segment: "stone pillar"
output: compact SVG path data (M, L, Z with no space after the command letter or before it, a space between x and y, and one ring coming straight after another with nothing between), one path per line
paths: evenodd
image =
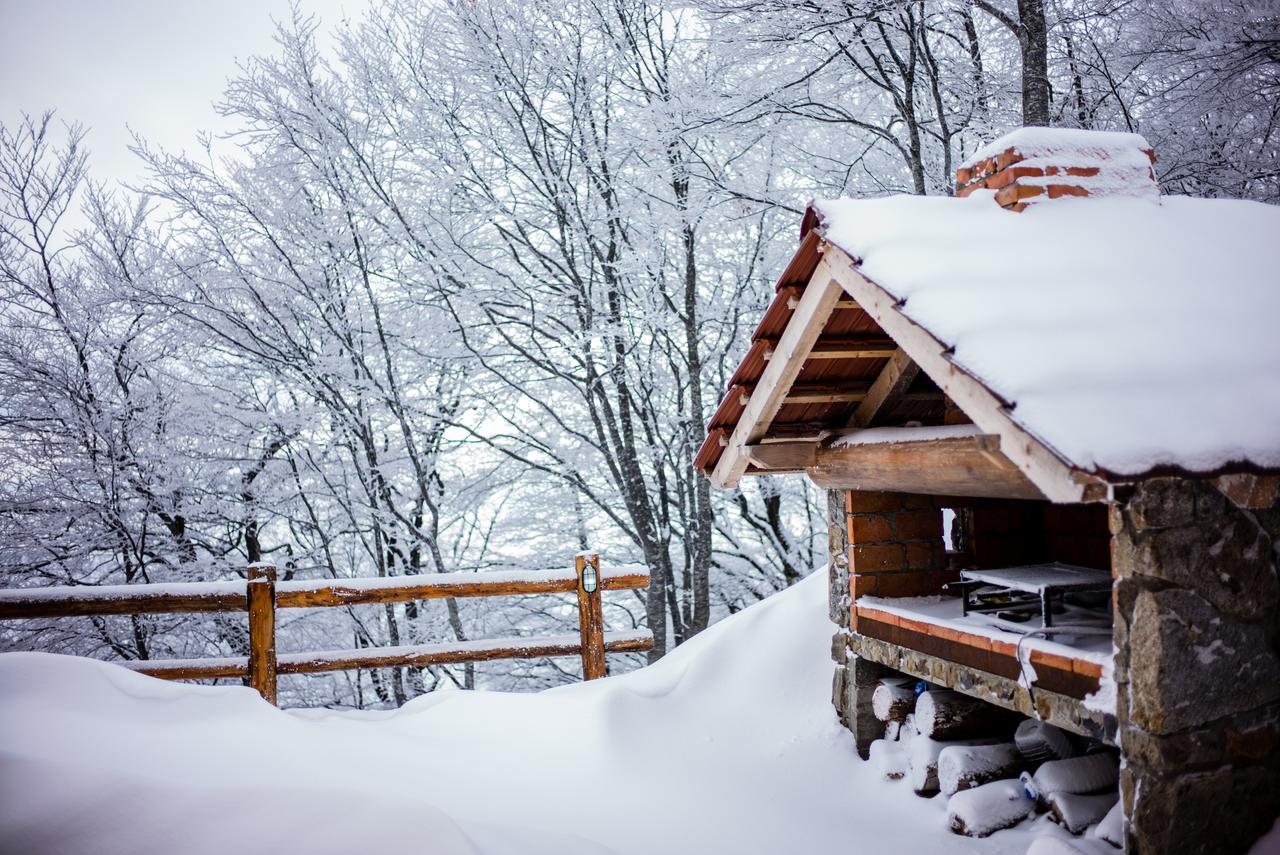
M1265 508L1242 507L1229 500L1211 482L1170 478L1139 483L1129 497L1111 506L1115 614L1117 714L1123 758L1121 789L1126 815L1126 851L1139 855L1242 852L1271 826L1280 810L1280 620L1277 547L1280 542L1280 506L1271 495Z
M870 744L885 735L886 724L876 719L872 711L872 695L879 679L889 673L887 669L879 664L852 654L847 647L848 633L838 633L833 640L832 654L837 663L833 687L833 700L840 720L853 735L857 752L862 759L868 759Z
M829 605L830 620L844 631L848 632L850 609L849 554L849 531L847 511L848 491L830 490L827 494Z

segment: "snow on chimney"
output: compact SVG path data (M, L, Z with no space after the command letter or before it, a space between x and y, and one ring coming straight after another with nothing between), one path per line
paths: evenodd
M1009 210L1022 211L1029 205L1063 197L1112 196L1146 198L1159 201L1159 186L1154 173L1155 154L1149 143L1139 134L1024 126L980 148L956 172L957 196L964 197L979 189L994 190L997 203Z

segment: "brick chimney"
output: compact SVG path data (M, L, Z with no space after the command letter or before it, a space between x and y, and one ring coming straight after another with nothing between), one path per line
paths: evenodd
M1148 142L1138 134L1058 128L1026 127L1013 131L981 148L956 171L957 196L964 197L979 189L993 190L998 204L1009 210L1021 211L1030 205L1064 197L1117 196L1159 200L1159 187L1154 172L1155 154Z

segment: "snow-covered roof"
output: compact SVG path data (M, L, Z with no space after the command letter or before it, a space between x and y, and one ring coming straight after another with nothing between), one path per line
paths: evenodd
M822 236L858 262L858 271L902 302L901 312L954 351L952 361L1008 404L1010 418L1075 468L1116 476L1133 476L1168 470L1206 473L1241 468L1280 469L1280 208L1253 202L1176 197L1063 199L1016 214L1001 209L985 189L964 198L903 196L815 202Z

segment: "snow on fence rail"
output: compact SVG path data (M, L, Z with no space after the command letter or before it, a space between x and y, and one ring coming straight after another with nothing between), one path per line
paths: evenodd
M251 685L274 705L277 697L277 675L371 668L414 666L581 654L585 680L605 676L605 652L642 652L653 648L651 631L604 632L601 591L647 588L650 579L645 567L601 567L598 554L579 554L574 569L527 572L462 573L322 581L276 581L276 568L266 564L251 565L245 581L0 590L0 619L183 612L248 611L250 656L171 660L148 660L120 663L143 674L174 680L248 677ZM516 637L382 648L277 654L275 648L275 611L280 608L328 607L445 598L567 593L577 591L580 631L577 636Z

